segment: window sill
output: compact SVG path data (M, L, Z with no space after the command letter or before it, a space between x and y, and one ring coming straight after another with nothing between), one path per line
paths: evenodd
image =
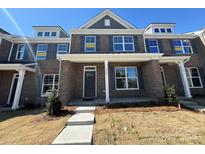
M127 91L134 90L139 90L139 88L131 88L119 89L116 88L115 90L120 91L124 91L129 90Z

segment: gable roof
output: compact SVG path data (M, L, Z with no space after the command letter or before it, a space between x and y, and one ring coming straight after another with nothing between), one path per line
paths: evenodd
M86 29L88 28L104 17L107 16L109 16L115 20L128 29L136 29L136 27L129 23L128 22L117 15L113 13L113 12L108 9L105 9L105 10L101 12L101 13L96 16L80 27L80 29Z

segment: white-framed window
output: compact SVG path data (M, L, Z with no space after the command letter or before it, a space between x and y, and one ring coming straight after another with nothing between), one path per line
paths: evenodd
M191 44L190 40L173 40L173 43L174 49L177 55L178 54L192 54L193 52L191 45Z
M165 28L160 28L160 32L162 33L166 33L166 32Z
M160 33L159 28L154 28L154 32L157 33L159 33L159 31Z
M17 50L16 56L16 60L23 60L26 47L25 48L25 44L19 44Z
M52 92L52 91L56 90L58 93L59 87L59 74L44 74L43 79L42 85L42 89L41 96L49 96Z
M119 52L126 51L128 52L136 50L134 48L134 40L133 36L113 36L113 51Z
M106 26L110 26L110 19L105 19L104 22L105 27Z
M60 54L66 54L68 50L68 44L58 44L57 49L57 53Z
M37 46L36 59L37 60L46 60L47 51L48 45L49 44L38 44Z
M139 89L138 76L137 67L115 67L115 86L116 90L135 90Z
M95 52L96 50L96 36L85 36L85 46L84 51L87 52Z
M49 37L50 36L50 32L46 32L45 31L44 36Z
M197 67L186 67L185 70L186 70L186 74L190 89L191 88L203 88L203 87L199 71Z
M166 31L168 33L172 33L172 29L171 28L167 28Z
M152 53L159 53L159 51L158 40L152 39L148 39L150 40L146 40L148 46L149 46L148 50L150 50L147 52Z

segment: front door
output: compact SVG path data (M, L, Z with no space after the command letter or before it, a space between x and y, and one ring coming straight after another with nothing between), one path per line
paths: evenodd
M94 66L85 66L84 69L84 96L83 94L84 98L85 99L92 99L96 97L96 67Z
M11 104L12 106L14 99L16 90L18 79L18 74L14 74L13 79L11 85L9 96L7 104Z

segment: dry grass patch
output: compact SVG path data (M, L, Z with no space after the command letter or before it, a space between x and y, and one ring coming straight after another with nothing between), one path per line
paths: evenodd
M93 133L93 138L94 144L205 144L205 115L203 114L188 111L184 110L179 110L174 107L146 107L144 108L133 108L113 109L109 109L97 108L96 115L96 122Z
M40 109L36 109L32 110L25 109L17 111L4 112L0 112L0 144L50 144L64 127L65 123L72 114L72 111L76 108L74 107L66 107L60 116L56 117L51 117L47 116L45 112Z

